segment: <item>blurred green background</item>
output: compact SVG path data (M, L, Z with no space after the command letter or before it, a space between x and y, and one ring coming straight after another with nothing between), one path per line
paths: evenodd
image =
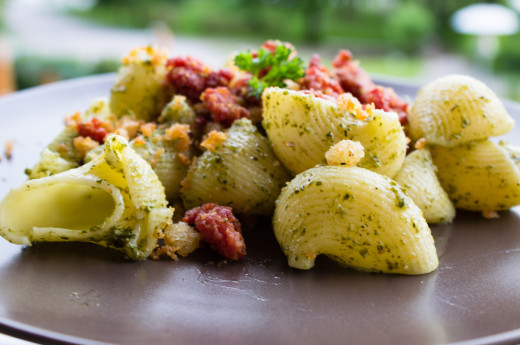
M204 56L198 56L203 60L217 60L210 50L239 49L252 48L269 38L292 42L305 59L314 51L321 53L324 63L329 63L339 48L346 48L352 51L369 73L414 81L421 83L433 78L439 73L470 73L487 82L503 97L520 100L519 82L520 74L520 33L494 36L496 48L491 57L478 54L478 35L456 33L450 21L456 11L479 1L459 0L276 0L81 0L70 1L0 0L0 27L5 36L10 37L16 88L21 89L51 81L113 71L117 69L120 55L78 56L71 54L43 54L22 45L23 37L17 34L15 14L24 6L31 6L39 2L39 8L68 24L79 22L97 30L115 30L119 33L143 33L169 40L174 56L176 50L183 53L190 47L198 45L193 53L201 52ZM485 1L506 6L518 16L517 1ZM95 39L104 40L102 34Z

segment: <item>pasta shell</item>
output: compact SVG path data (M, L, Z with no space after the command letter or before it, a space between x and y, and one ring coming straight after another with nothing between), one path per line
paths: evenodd
M316 256L324 254L355 269L388 273L413 274L423 274L435 270L438 265L438 259L431 232L420 210L395 181L382 175L358 167L320 166L308 170L296 176L282 192L277 202L273 220L273 227L277 239L288 260L290 266L301 269L309 269L313 267Z
M438 79L426 85L420 89L414 102L408 114L409 127L411 137L416 140L423 137L431 144L451 147L472 141L486 139L490 137L504 134L510 131L514 126L514 121L508 113L499 98L483 83L469 76L457 75L450 75Z
M141 119L147 122L157 118L165 102L164 82L163 84L165 72L165 59L151 47L145 48L139 48L129 54L131 55L125 58L122 65L117 72L116 79L110 91L110 107L113 113L118 117L125 115L134 115L137 119Z
M436 168L432 160L431 154L427 148L423 148L414 151L407 156L402 167L394 178L395 181L405 189L405 193L409 196L422 211L425 219L429 224L451 222L454 218L456 213L455 207L442 187L436 175Z
M234 211L241 214L270 215L274 208L274 201L290 176L275 156L267 139L259 133L255 126L247 119L243 119L234 122L228 133L228 137L212 150L207 150L193 162L183 183L183 188L181 192L184 205L188 209L210 202L232 207Z
M106 140L104 153L83 166L50 176L28 181L21 186L10 191L0 204L0 234L12 243L28 245L35 241L76 241L91 242L122 251L129 257L136 260L147 258L156 245L158 232L171 223L173 212L167 205L163 188L156 175L148 164L130 148L124 137L112 136Z
M192 158L190 150L182 151L179 150L175 142L153 137L143 139L145 143L137 145L132 145L132 148L151 165L165 189L167 199L172 201L180 198L181 181L186 176L188 169L190 163L185 161ZM180 157L184 154L183 158Z
M437 167L439 180L442 185L457 208L475 211L493 211L506 210L520 203L520 173L519 168L511 153L490 140L482 140L451 148L436 146L430 147L434 163Z
M324 154L331 146L344 139L348 139L361 142L365 149L365 157L360 161L359 166L392 177L400 168L404 160L406 152L406 138L396 114L375 110L370 119L360 120L346 110L340 109L334 102L317 97L312 94L276 88L267 88L263 94L263 124L275 152L284 165L294 174L299 173L316 165L324 163Z

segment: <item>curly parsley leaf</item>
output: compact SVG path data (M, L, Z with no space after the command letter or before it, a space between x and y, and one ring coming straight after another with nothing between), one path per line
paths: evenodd
M303 61L297 57L290 59L293 50L283 45L277 45L274 53L262 48L257 53L255 57L251 51L245 53L241 53L236 56L234 62L237 67L252 74L252 78L248 82L253 94L258 97L260 97L264 89L269 86L287 87L285 80L289 79L295 81L304 76Z

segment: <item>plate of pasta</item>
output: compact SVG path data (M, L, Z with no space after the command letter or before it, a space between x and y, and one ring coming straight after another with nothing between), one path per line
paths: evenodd
M155 47L137 48L124 57L118 73L64 81L19 92L0 99L0 137L6 144L0 163L0 290L0 331L35 342L98 344L171 344L308 343L463 344L514 343L520 340L520 272L520 214L520 143L514 123L520 116L519 104L498 99L484 84L468 76L446 76L423 86L385 80L372 80L347 51L340 51L329 68L315 55L305 65L291 44L270 40L257 49L235 54L221 69L210 68L194 56L170 57Z

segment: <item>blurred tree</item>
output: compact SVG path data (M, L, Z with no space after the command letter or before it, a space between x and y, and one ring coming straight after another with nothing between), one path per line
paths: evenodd
M89 13L81 14L104 23L130 27L149 27L150 23L161 21L169 25L175 33L201 35L246 36L258 38L276 38L295 42L324 43L336 42L340 43L357 44L372 51L383 52L395 47L408 53L416 53L422 45L421 41L433 34L438 38L439 46L449 45L460 52L468 38L453 32L449 20L456 10L476 2L472 0L302 0L111 0L98 0ZM495 0L494 2L503 3L509 0Z
M495 70L499 72L513 72L516 74L520 74L519 65L520 67L520 45L517 43L520 42L520 34L514 35L501 37L500 42L500 48L495 60L494 63Z
M313 43L317 43L323 41L323 29L322 25L323 15L323 8L324 10L323 2L319 0L303 0L305 1L296 2L300 4L304 20L303 40L307 42Z
M5 29L5 23L4 14L3 16L4 11L3 9L5 5L5 0L0 0L0 32L4 31Z
M427 7L417 2L406 1L399 3L388 18L385 24L385 32L388 38L394 42L397 48L408 54L417 53L421 49L426 38L431 35L435 28L435 19Z
M117 60L103 60L96 62L89 62L66 58L44 58L36 56L18 56L15 61L15 67L16 84L19 89L23 89L44 83L90 75L111 72L116 72L121 62Z
M298 39L311 43L316 43L323 40L323 10L331 5L320 0L261 0L257 1L243 0L234 0L239 9L238 13L246 18L247 25L244 29L248 28L254 32L261 32L273 24L272 19L273 12L285 15L289 18L300 17L302 25L300 32ZM281 36L294 36L290 34L291 28L287 28L289 21L276 23L277 31Z

